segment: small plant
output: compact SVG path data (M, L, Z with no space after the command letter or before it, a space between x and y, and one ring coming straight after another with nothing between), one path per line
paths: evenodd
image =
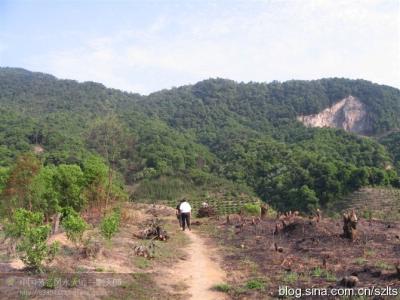
M246 287L247 289L256 290L264 290L265 286L265 283L259 279L252 279L246 282Z
M78 286L80 282L80 276L77 274L73 274L69 281L68 282L68 287L70 288L74 288Z
M322 277L323 273L324 270L319 267L317 267L313 269L312 272L312 276L315 277Z
M362 217L368 220L371 220L373 217L373 212L370 210L364 210L362 214Z
M299 279L299 275L295 272L289 272L285 274L283 278L283 282L290 284L294 283Z
M222 284L218 284L214 286L213 287L212 289L217 291L227 293L232 290L232 288L229 284L225 283L220 283Z
M393 269L393 266L390 265L383 261L378 261L377 263L376 261L375 267L385 270L389 270Z
M150 267L151 266L151 262L147 259L143 257L136 257L134 262L136 266L137 267L141 269L146 269Z
M107 240L111 240L111 239L116 232L118 232L120 224L120 213L116 211L114 211L114 212L107 216L102 219L100 226L101 233Z
M250 215L260 215L261 213L261 208L259 204L246 203L242 208L243 213Z
M67 212L65 217L64 217L62 221L62 225L64 229L69 240L70 240L77 246L82 243L82 240L84 232L88 227L88 225L80 215L71 208L67 211Z
M102 267L95 267L95 272L104 272L104 268Z
M355 260L355 264L359 265L363 265L368 261L367 259L363 257L360 257Z
M377 254L376 253L374 250L370 249L366 250L365 249L364 255L367 257L373 257Z
M44 283L43 287L49 289L54 289L60 285L61 283L61 278L56 276L58 275L54 273L50 273L48 278L47 279Z
M42 271L43 261L51 262L54 259L60 248L59 242L55 242L50 245L47 242L50 231L50 225L43 225L43 214L38 212L37 213L25 210L26 209L19 208L14 213L10 222L5 225L5 231L7 236L12 238L17 241L17 249L20 258L26 266L40 272Z
M322 278L326 280L327 281L332 281L330 282L337 281L337 280L336 276L328 271L328 270L320 268L321 267L317 267L312 270L311 274L313 277Z

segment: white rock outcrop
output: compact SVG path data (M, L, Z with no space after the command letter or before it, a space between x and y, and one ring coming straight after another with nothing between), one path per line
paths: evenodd
M299 116L297 119L302 122L305 126L312 127L323 127L340 128L350 132L361 134L366 134L370 129L370 124L365 106L359 99L350 95L336 103L330 107L317 114L305 116Z

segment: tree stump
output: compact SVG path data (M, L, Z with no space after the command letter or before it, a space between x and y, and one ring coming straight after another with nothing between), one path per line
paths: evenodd
M353 209L350 213L347 213L347 212L343 214L343 223L344 221L343 230L343 237L352 240L352 241L355 240L357 231L356 227L357 225L358 219Z
M61 213L56 213L53 217L52 224L53 222L52 227L52 235L57 234L59 229L59 225L61 216Z
M260 215L261 219L265 219L267 215L268 209L269 208L267 204L264 203L260 205L261 211Z
M203 207L199 208L197 215L197 217L201 218L206 217L210 217L216 215L216 212L213 207L209 206L205 206L207 207Z

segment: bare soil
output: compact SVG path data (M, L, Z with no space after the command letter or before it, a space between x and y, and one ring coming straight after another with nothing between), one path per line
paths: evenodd
M227 279L232 289L228 292L233 299L261 299L278 297L278 286L288 286L298 288L321 287L341 287L340 281L344 276L355 275L359 280L357 287L400 287L400 279L394 266L400 261L400 222L360 219L357 228L357 238L353 241L342 237L342 220L325 218L318 222L308 218L296 217L289 226L285 228L279 227L279 231L274 234L278 220L271 218L252 224L252 218L231 224L217 218L204 221L201 227L204 234L212 237L220 246L224 269L229 275ZM249 280L255 280L264 286L260 287L248 284Z

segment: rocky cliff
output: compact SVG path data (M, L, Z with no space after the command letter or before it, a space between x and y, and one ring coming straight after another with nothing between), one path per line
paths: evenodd
M323 127L340 128L352 132L360 134L366 134L371 131L371 126L365 106L360 100L350 95L328 108L317 114L305 116L299 116L298 120L302 122L305 126L312 127Z

